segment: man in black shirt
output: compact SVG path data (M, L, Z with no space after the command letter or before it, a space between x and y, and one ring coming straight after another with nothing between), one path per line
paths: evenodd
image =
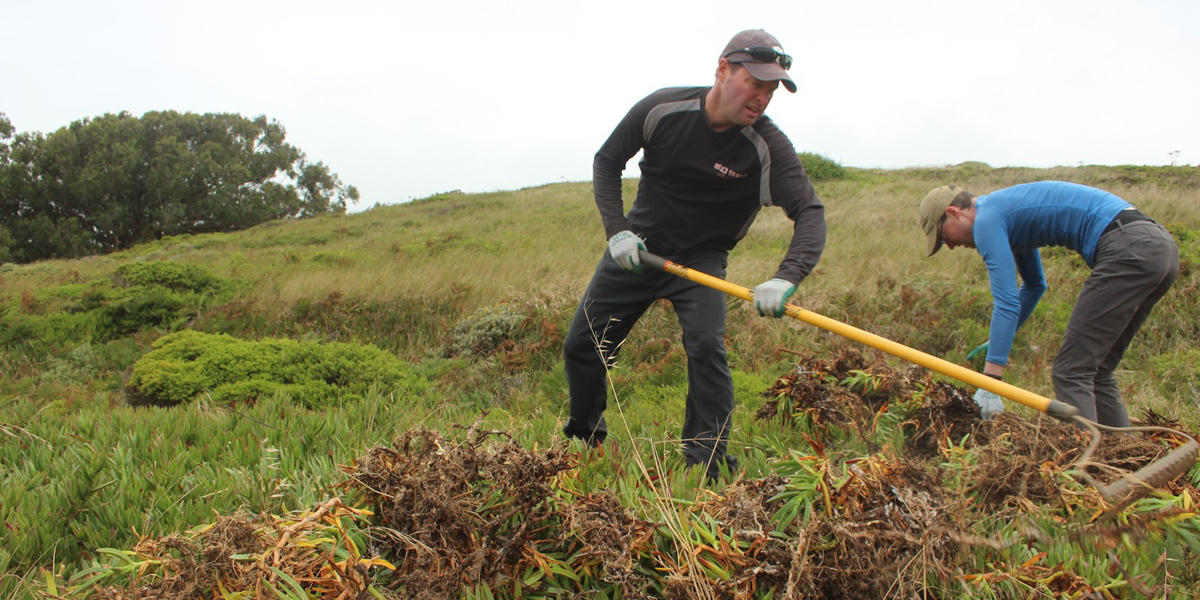
M817 263L826 241L823 208L790 142L763 113L780 83L791 92L797 90L787 71L792 61L774 37L762 30L744 30L733 37L720 55L713 87L659 89L634 105L594 156L594 195L609 241L571 325L564 344L564 358L570 396L570 416L563 433L594 446L603 442L608 432L605 421L607 369L635 322L657 298L670 299L681 326L688 363L688 391L682 437L687 464L705 464L709 478L717 477L720 462L737 465L726 451L733 407L732 383L724 346L725 298L720 292L665 273L643 271L637 250L646 249L684 266L724 278L728 253L748 230L761 207L779 205L795 224L789 247L774 277L754 288L755 306L760 315L782 317L786 302ZM638 192L629 214L624 214L620 178L626 162L642 149Z

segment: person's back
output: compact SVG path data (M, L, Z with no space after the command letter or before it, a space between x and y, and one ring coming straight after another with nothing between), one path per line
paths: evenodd
M1014 253L1049 246L1062 246L1078 252L1089 266L1093 264L1095 247L1103 230L1121 210L1129 208L1131 204L1110 192L1079 184L1057 181L1045 181L1017 185L979 196L976 201L978 213L975 222L976 247L982 250L985 246L981 237L999 228L1004 231L1006 244Z

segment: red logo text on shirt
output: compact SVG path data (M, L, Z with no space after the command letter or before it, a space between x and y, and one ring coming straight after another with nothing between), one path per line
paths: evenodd
M713 166L714 170L717 171L718 175L723 178L730 178L739 179L747 177L746 173L738 172L716 161Z

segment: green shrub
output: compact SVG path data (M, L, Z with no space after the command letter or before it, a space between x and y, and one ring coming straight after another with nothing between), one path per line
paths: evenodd
M22 348L34 343L38 337L37 327L28 318L24 318L19 315L6 315L0 319L0 346L12 349Z
M359 398L371 389L389 390L404 388L410 391L424 390L427 383L394 356L375 347L355 344L303 342L285 339L243 340L226 335L186 330L164 336L153 343L154 349L135 363L127 388L133 403L174 405L189 401L205 392L218 402L250 401L277 393L287 394L295 401L311 408L331 405L340 399Z
M81 343L104 343L127 337L147 329L172 331L182 327L209 306L232 295L234 287L229 280L214 276L202 267L167 261L127 263L118 268L111 281L105 278L45 287L29 297L27 310L0 310L0 346L19 350L31 356L72 348Z
M947 167L946 169L950 175L951 179L958 181L964 181L991 173L995 169L985 162L979 161L966 161Z
M107 341L128 336L143 329L153 327L173 329L172 325L176 320L184 316L188 308L199 303L195 300L187 297L195 294L181 294L156 286L137 288L131 297L118 300L102 306L96 310L95 338L100 341Z
M820 154L808 152L799 152L798 156L808 176L811 181L821 181L843 179L846 175L846 171L844 167L832 159Z
M482 307L463 319L450 332L450 342L447 351L447 356L462 355L484 356L491 353L504 341L516 337L525 318L517 307L507 304Z
M126 263L117 269L115 277L117 284L123 287L148 286L160 286L171 290L197 292L212 291L221 286L223 281L200 266L169 261L155 261L151 262Z
M52 358L47 361L47 368L39 374L40 380L68 384L86 384L97 379L101 369L101 360L92 345L86 342L77 346L60 358Z

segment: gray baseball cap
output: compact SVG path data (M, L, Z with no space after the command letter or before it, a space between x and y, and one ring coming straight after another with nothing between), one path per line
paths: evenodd
M792 57L786 54L775 37L761 29L740 31L728 43L719 58L727 58L730 62L740 64L748 70L751 75L762 81L779 81L789 92L796 93L797 87L787 70L792 65Z

